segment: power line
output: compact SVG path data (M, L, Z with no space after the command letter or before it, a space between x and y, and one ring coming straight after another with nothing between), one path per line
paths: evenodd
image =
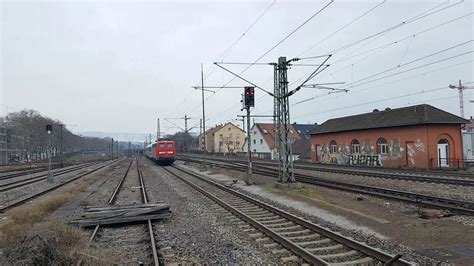
M220 61L227 56L235 45L241 40L243 39L243 38L253 27L273 6L276 2L276 0L274 0L254 21L234 42L215 60L213 61ZM214 71L210 71L213 67L213 65L210 65L208 69L206 70L204 80L208 79L213 72Z
M370 83L383 79L401 74L418 69L424 67L455 58L463 56L469 54L473 53L474 51L470 50L472 51L470 51L452 56L447 58L445 58L432 62L419 66L406 70L398 72L385 76L365 82L359 84L353 85L350 87L355 87ZM354 83L350 83L346 85L349 85L353 84ZM345 87L347 86L345 85L340 88Z
M276 0L274 0L262 13L244 32L240 35L238 39L231 44L221 55L222 56L218 57L223 59L232 49L245 35L261 18L265 15L276 2Z
M335 1L333 0L332 0L324 6L307 19L301 24L283 38L268 50L260 56L249 65L243 70L237 74L239 75L243 74L245 72L264 57L285 41L295 33L301 28L309 22L315 17L323 11L330 5ZM227 86L229 84L238 77L234 77L223 85L223 87ZM192 113L195 109L199 108L200 105L194 108L190 111L187 113ZM206 100L206 101L213 96L214 95L210 95ZM216 93L220 91L222 89L218 89Z
M425 56L418 58L406 63L397 66L392 68L387 69L358 80L352 82L341 87L353 87L353 84L357 84L361 81L366 80L371 78L391 71L405 66L425 59L445 52L456 48L465 45L474 41L474 40L471 40L464 42L447 48Z
M297 57L299 57L303 54L304 54L330 38L339 32L353 23L357 21L363 17L367 15L374 10L386 2L386 0L385 0L380 3L366 11L357 17L353 19L349 22L344 25L335 31L324 38L320 41L314 44L310 47L305 50L298 55Z
M425 72L420 74L414 75L400 79L387 82L383 83L373 86L357 90L358 89L355 89L351 90L348 94L352 95L351 96L355 93L357 93L371 89L380 87L388 84L392 84L401 81L409 79L420 76L424 76L424 75L444 70L461 65L469 63L474 62L474 60L469 60L463 62L451 65L433 70ZM310 100L316 100L326 96L330 96L327 94L323 95L317 96ZM303 103L295 103L291 105L293 106L298 105ZM270 110L265 112L263 113L266 113L272 111ZM466 82L465 84L471 84L467 82Z
M347 106L329 110L323 111L318 111L318 114L321 114L348 109L356 107L364 106L370 104L378 103L391 100L398 99L406 97L428 93L446 89L446 86L442 86L444 87L441 87L429 90L425 90L421 92L411 93L398 96L394 97L389 97L373 101L357 104ZM300 116L296 117L294 119L310 116L314 114L307 113Z
M345 57L336 61L332 62L332 65L361 55L364 54L381 49L387 48L387 47L395 45L407 40L418 36L422 34L430 31L443 26L471 15L474 14L474 12L469 13L450 20L439 24L435 26L426 29L409 35L392 42L373 48L349 57ZM338 71L333 72L334 73Z
M396 29L403 26L407 25L411 23L440 12L447 9L462 3L464 1L461 1L445 7L425 14L428 11L425 11L407 20L401 22L395 25L384 30L378 32L346 45L340 47L329 53L333 54L339 52L348 48L354 45L364 41L375 37L385 33Z
M240 36L233 42L220 54L215 61L219 61L223 59L246 35L260 20L274 5L276 2L276 0L274 0L250 25L250 26L246 28ZM210 65L206 72L204 80L205 80L212 74L212 70L210 73L210 71L213 66L214 65ZM184 103L186 99L182 99L184 100L178 105L176 109L178 109ZM196 82L200 84L201 81ZM195 108L195 109L199 107L200 105L199 106Z
M447 21L437 25L415 33L390 43L379 46L349 57L348 56L358 50L352 51L352 52L345 55L342 59L334 61L331 65L334 65L345 60L359 56L363 54L373 52L371 51L376 51L368 56L358 60L339 69L330 73L329 75L336 73L356 63L366 59L374 55L379 49L382 50L389 47L397 44L401 42L420 35L440 27L453 22L461 19L468 16L471 16L474 12L472 12L461 16ZM416 16L411 18L412 19L417 17L440 6L445 5L442 4L421 13ZM295 83L304 78L304 76L301 76L291 83ZM453 5L444 8L449 8L462 2L460 2ZM429 15L434 14L433 12ZM385 33L387 32L389 31L385 31ZM370 37L366 37L366 39Z

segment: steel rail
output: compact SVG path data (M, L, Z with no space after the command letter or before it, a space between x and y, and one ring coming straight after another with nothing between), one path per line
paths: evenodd
M351 169L353 170L345 169L339 169L326 167L308 166L300 166L298 165L294 167L297 170L308 170L320 172L324 172L337 173L341 174L363 176L380 178L401 180L421 182L441 184L446 184L468 186L474 186L474 179L459 179L421 175L382 172L380 171L367 170ZM267 162L254 162L255 165L277 165Z
M294 170L307 170L319 172L326 172L370 177L401 180L439 184L445 184L467 186L474 186L474 176L470 175L464 179L441 177L442 175L422 173L396 173L391 170L385 169L345 169L341 168L344 166L334 166L330 165L326 166L316 165L312 165L294 164ZM226 162L236 162L247 163L244 160L232 159L233 160L218 158L208 158L211 160ZM261 161L253 161L254 165L278 166L275 162ZM185 158L198 158L200 157L186 156L181 155L179 159L187 160ZM446 176L453 175L452 173L444 173Z
M9 179L26 175L33 174L40 172L47 171L49 167L45 166L39 166L35 167L29 167L25 169L20 170L6 171L0 172L0 180ZM65 164L64 163L65 167L70 166L74 166L83 164L88 163L99 163L107 161L107 160L90 160L79 163L75 163ZM60 164L59 163L57 164L53 164L51 165L51 169L56 169L60 168ZM11 172L11 174L5 174L3 173L8 173Z
M355 193L365 194L399 201L407 202L422 206L440 209L446 209L461 214L470 215L474 215L474 202L431 196L423 194L409 192L372 186L362 185L330 180L322 178L295 173L296 180L303 183L327 187L332 189L343 190ZM246 165L239 163L235 163L227 162L227 165L209 161L208 164L212 164L222 168L241 171L246 171ZM267 168L261 166L257 166L253 168L255 173L270 176L275 176L278 174L277 169ZM189 160L199 163L201 161L195 160Z
M200 175L178 167L173 166L173 168L206 182L222 190L247 201L253 204L303 227L313 231L343 245L383 262L388 262L392 260L393 256L380 250L374 248L346 237L342 235L291 214L287 212L227 187ZM321 259L284 237L280 235L271 229L243 213L204 189L184 178L166 168L162 168L168 172L202 193L240 218L251 224L256 228L306 261L315 265L328 265L328 262ZM413 265L403 260L394 261L392 265Z
M0 192L3 192L31 184L42 181L47 179L47 174L42 174L42 175L31 177L25 179L13 181L8 183L0 184ZM56 178L57 176L73 172L88 167L99 164L99 163L96 164L94 163L78 166L71 168L58 171L53 173L53 174Z
M25 198L20 199L6 205L2 206L0 206L0 213L2 213L7 210L21 205L28 201L50 192L59 188L78 179L97 171L105 167L110 165L115 162L111 162L111 163L104 165L90 171L86 172L66 181L53 186L49 188L33 194Z
M133 159L128 166L125 172L121 178L115 189L113 193L106 204L111 205L115 202L118 192L122 186L126 176L127 176L133 162ZM100 227L100 225L96 225L92 234L89 239L89 242L92 242L97 234L98 231Z
M150 240L152 248L152 253L154 261L154 265L158 266L159 265L160 265L158 257L158 253L156 247L156 241L154 236L154 232L151 220L149 218L147 221L148 226L148 230L150 238ZM139 169L138 164L138 160L137 163L137 170L139 178L141 188L142 202L146 204L147 202L148 204L148 199L143 178L143 175L141 169Z
M140 184L141 196L143 203L148 203L148 198L146 192L142 174L138 164L138 160L134 159L130 163L127 168L127 169L121 178L114 191L108 201L107 205L113 205L115 202L118 194L123 185L124 181L127 176L134 161L136 162L138 176ZM151 244L152 248L152 253L154 265L158 266L159 265L158 253L156 247L156 242L154 236L153 228L151 220L147 220L147 226ZM100 225L96 225L92 234L89 239L90 244L95 238L100 228Z

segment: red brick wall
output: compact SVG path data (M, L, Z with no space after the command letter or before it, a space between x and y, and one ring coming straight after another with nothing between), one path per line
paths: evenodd
M400 168L429 168L438 166L438 161L437 144L440 139L444 138L448 140L451 159L462 159L462 149L460 125L442 124L444 125L424 125L377 129L372 129L353 131L313 135L311 136L312 154L311 158L313 162L344 164L358 164L380 165L385 167ZM377 154L377 140L382 137L386 139L388 146L388 154ZM359 141L361 150L360 155L353 154L351 144L353 138ZM337 153L329 153L329 143L333 140L337 141ZM316 158L316 145L319 145L318 158ZM457 167L454 164L449 166Z

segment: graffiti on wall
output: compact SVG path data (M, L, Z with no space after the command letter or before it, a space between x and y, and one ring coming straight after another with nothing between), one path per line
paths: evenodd
M350 165L369 166L382 166L382 162L381 157L380 155L368 155L356 154L352 154L348 157L350 157L349 163Z
M340 147L338 147L338 152L336 153L330 153L329 148L330 147L326 145L322 145L319 152L320 156L320 160L322 163L343 164L348 164L349 160L349 148L347 144Z
M416 139L418 140L415 143L415 147L417 151L425 152L425 148L423 142L422 143L420 139Z
M415 158L414 160L415 154L415 150L414 145L416 148L416 143L415 145L411 143L407 143L407 158L408 162L412 165L415 165Z
M330 152L330 146L326 144L321 145L317 152L320 162L325 163L347 165L384 166L384 162L395 161L403 158L403 162L395 162L405 166L405 156L408 163L415 166L415 154L418 152L425 152L425 145L419 138L412 144L405 146L400 144L400 139L391 139L388 144L387 154L377 154L377 143L371 143L370 140L366 140L360 143L360 154L351 154L351 146L350 142L341 143L337 148L337 152L333 153Z
M390 158L391 160L395 160L402 157L403 148L401 147L398 139L395 139L391 140L391 145L389 148L389 152Z

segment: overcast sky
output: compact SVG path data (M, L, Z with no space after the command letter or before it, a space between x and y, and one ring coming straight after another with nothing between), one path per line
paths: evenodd
M211 64L215 61L234 62L253 62L331 1L271 1L148 1L144 2L132 1L54 1L1 1L0 23L1 27L0 90L1 115L26 108L37 110L42 114L76 126L73 131L94 131L148 133L156 132L156 118L160 117L163 132L170 133L180 130L163 119L190 116L189 126L197 125L202 114L201 93L190 87L200 84L200 67L203 62L207 86L240 86L246 84L230 75ZM300 123L321 123L328 119L380 109L427 103L459 115L458 92L447 87L461 80L474 88L473 2L468 0L459 4L455 1L335 1L261 59L262 63L276 62L281 55L290 58L334 54L327 63L331 65L309 83L342 82L346 84L330 86L351 91L328 95L323 90L303 89L291 97L291 120ZM236 119L240 111L240 89L225 88L206 95L207 127ZM246 70L242 76L269 91L273 90L273 67L258 65ZM272 98L261 91L256 91L257 100L253 114L272 114ZM291 89L300 84L296 81L313 71L314 67L294 66L287 72ZM465 117L473 115L474 90L465 90ZM246 65L225 65L233 71L241 72ZM309 65L322 63L319 59L298 61ZM183 120L170 120L183 127ZM295 104L310 98L314 99Z

